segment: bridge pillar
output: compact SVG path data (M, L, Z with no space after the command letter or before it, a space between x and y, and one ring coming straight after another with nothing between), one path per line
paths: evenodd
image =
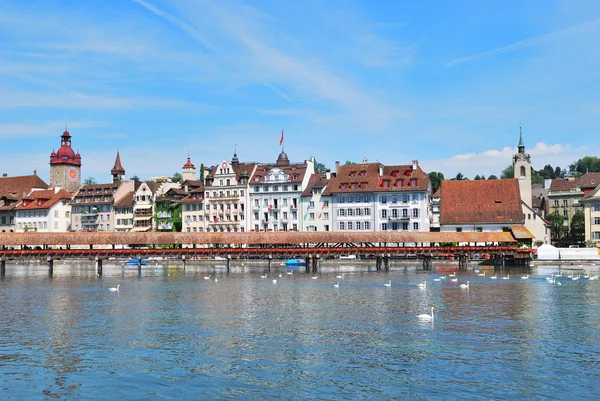
M184 271L186 267L186 255L182 255L182 259L183 265Z
M313 262L313 267L312 269L314 273L318 272L319 263L320 255L318 254L316 255L315 256Z
M389 259L390 255L388 254L384 256L384 266L386 271L390 270L389 269Z
M0 274L3 275L5 274L6 264L6 257L4 256L0 256Z
M97 256L95 257L96 263L97 273L100 277L102 274L102 269L103 263L102 259Z
M48 256L47 259L50 274L52 274L53 273L53 269L54 261L52 258L53 257Z
M231 255L228 254L227 257L227 272L231 271L230 270L230 267Z

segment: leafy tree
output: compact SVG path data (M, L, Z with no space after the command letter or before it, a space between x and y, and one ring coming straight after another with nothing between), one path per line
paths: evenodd
M539 175L545 179L554 179L556 178L555 171L552 167L552 166L548 164L549 165L544 166L544 168L538 171Z
M468 180L470 179L466 177L460 172L456 173L458 174L451 180Z
M432 171L428 175L432 185L432 190L434 194L437 190L438 190L441 185L441 180L442 182L445 178L443 174L444 173Z
M564 178L565 171L563 170L558 166L555 169L554 173L554 177L557 178Z
M357 163L347 160L345 163L345 165L353 165L357 164Z
M492 176L491 174L488 178L488 180L495 180L499 178L497 176L492 174Z
M562 239L564 235L565 231L564 221L564 217L557 212L554 212L547 215L546 218L551 224L551 229L552 239L555 241Z
M571 171L581 173L579 174L584 174L588 172L600 172L600 160L598 157L590 156L585 156L575 162L569 166Z
M97 184L97 182L95 178L90 176L84 180L84 184L89 185L93 185Z
M172 215L173 225L172 231L176 232L180 232L182 228L182 205L180 204L174 208Z
M573 241L577 243L583 242L585 238L584 230L585 228L585 219L583 211L579 210L574 214L571 223L570 230L570 234Z
M315 159L314 163L315 169L315 173L320 174L324 174L326 171L326 166L322 163L318 163Z
M502 172L500 177L501 179L505 179L514 178L514 169L513 165L509 165L509 166L505 168Z
M205 167L203 163L201 163L200 167L200 171L199 180L202 182L204 182L205 174Z
M175 183L182 183L183 181L182 175L178 172L177 172L172 176L171 181Z
M474 178L474 180L481 180L486 178L484 176L483 179L480 175L476 175Z
M532 184L544 184L544 179L539 173L539 172L533 169L531 169L531 180Z

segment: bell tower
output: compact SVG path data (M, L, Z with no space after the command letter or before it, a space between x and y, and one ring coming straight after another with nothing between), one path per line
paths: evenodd
M120 156L120 152L118 151L116 156L115 163L113 169L111 169L111 174L113 178L113 183L121 182L125 174L125 170L122 165L121 163Z
M522 134L522 127L520 127L520 137L517 154L513 155L513 160L514 178L518 179L521 199L523 202L531 208L532 206L532 191L531 168L531 158L529 154L525 153L525 147Z
M71 147L71 136L66 128L61 137L61 146L57 152L52 152L50 156L50 184L53 188L58 186L68 191L73 193L80 187L81 183L80 171L81 169L81 157L78 151L76 154Z

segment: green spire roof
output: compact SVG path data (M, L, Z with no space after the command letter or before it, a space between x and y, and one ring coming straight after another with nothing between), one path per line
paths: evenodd
M522 127L520 127L520 138L519 145L517 146L522 147L526 146L524 144L522 133Z

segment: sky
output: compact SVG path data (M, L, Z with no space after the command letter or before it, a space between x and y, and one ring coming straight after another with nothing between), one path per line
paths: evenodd
M498 174L512 162L522 126L526 148L537 170L548 164L564 168L583 156L599 156L600 78L600 2L571 0L487 1L383 1L173 0L11 0L0 2L0 172L13 176L36 173L49 182L49 154L60 147L60 137L67 121L74 147L82 156L82 178L93 177L99 182L107 182L118 150L127 175L145 179L179 173L189 154L196 167L214 165L236 153L241 161L274 162L281 151L279 140L284 130L284 148L291 161L301 162L313 156L332 170L336 161L377 161L387 164L409 164L416 159L425 172L440 171L448 178L460 172L466 176Z

